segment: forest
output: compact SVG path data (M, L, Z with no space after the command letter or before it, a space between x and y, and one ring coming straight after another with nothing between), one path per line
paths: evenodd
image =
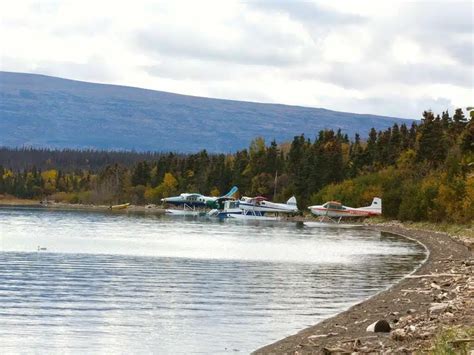
M370 130L367 139L362 140L358 134L350 138L340 131L322 130L312 139L303 135L294 137L293 141L279 144L274 141L268 143L258 137L251 142L249 148L230 154L210 154L204 150L194 154L119 152L84 150L56 150L25 148L0 148L0 194L29 199L45 199L71 203L94 204L112 204L126 202L137 204L160 204L161 198L183 192L196 192L217 196L225 193L233 185L238 185L240 195L262 195L276 201L284 201L292 195L297 197L299 209L304 210L309 204L322 203L328 200L338 200L349 206L366 205L375 195L383 198L383 216L402 220L465 223L474 221L474 129L473 110L467 117L462 109L457 109L452 116L447 111L438 116L430 111L423 112L421 121L407 125L398 123L383 131Z

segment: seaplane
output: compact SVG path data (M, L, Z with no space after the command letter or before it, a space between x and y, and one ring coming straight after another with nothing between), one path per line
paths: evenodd
M217 208L225 201L233 198L233 196L238 190L238 186L233 186L230 191L226 194L220 197L208 196L196 193L183 193L177 196L169 197L161 199L162 202L169 204L184 207L181 209L166 209L165 212L166 214L179 216L198 216L204 213L196 209L196 208L202 207Z
M278 220L279 216L268 216L267 213L276 214L286 214L297 213L298 209L296 199L293 195L286 203L277 203L268 201L265 197L260 196L254 197L244 197L239 200L231 200L225 201L223 211L214 210L210 212L210 215L216 216L222 218L249 219L256 220Z
M320 226L322 222L328 221L333 223L339 224L343 218L347 218L368 217L380 215L382 214L382 199L375 196L370 206L355 208L342 205L342 203L335 201L329 201L322 205L317 205L309 206L308 209L315 215L319 217L319 221L314 225L310 222L306 222L303 224L310 226ZM332 223L324 223L326 225Z
M239 207L243 210L250 211L254 211L279 213L294 213L298 212L297 202L295 196L293 196L285 203L277 203L268 201L265 197L258 196L256 197L242 197L239 203Z

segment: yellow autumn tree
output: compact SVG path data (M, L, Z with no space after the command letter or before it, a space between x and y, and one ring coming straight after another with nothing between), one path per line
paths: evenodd
M211 193L210 191L211 196L217 197L220 196L220 192L218 188L214 186L211 191Z
M163 197L168 197L173 195L177 193L178 182L176 178L170 173L165 173L164 178L162 183L155 188L147 187L144 193L145 200L150 203L159 203Z
M46 195L50 195L56 191L56 181L58 174L57 170L53 169L49 170L47 170L41 173L42 178L44 181L44 191Z

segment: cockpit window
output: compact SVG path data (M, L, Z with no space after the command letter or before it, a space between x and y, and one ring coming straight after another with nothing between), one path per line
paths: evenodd
M342 204L335 202L329 202L325 204L322 206L328 209L338 210L342 210L344 209L342 205Z

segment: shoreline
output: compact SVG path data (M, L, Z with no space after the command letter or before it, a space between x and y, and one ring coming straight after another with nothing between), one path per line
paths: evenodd
M446 234L406 228L400 225L386 224L365 226L367 228L399 235L422 244L428 250L427 257L423 263L397 283L340 313L281 340L256 350L253 354L323 354L378 353L382 352L407 353L423 350L430 350L440 331L446 327L474 327L474 300L473 255L471 246ZM393 330L389 333L366 332L367 326L381 319L388 321Z
M69 203L48 201L48 203L44 204L37 200L15 199L0 199L0 207L8 207L12 208L16 207L21 208L34 207L48 209L52 209L64 211L69 211L74 210L83 211L118 212L122 213L131 212L144 212L156 214L165 214L165 209L160 206L154 205L131 205L124 209L116 209L112 210L109 205L81 204L75 204Z

